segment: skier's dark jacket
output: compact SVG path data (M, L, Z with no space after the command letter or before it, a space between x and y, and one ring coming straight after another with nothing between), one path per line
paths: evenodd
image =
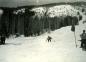
M81 39L86 39L86 33L83 33L80 35Z

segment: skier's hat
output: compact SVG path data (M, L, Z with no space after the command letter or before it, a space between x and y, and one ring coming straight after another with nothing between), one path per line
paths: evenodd
M85 32L85 30L82 31Z

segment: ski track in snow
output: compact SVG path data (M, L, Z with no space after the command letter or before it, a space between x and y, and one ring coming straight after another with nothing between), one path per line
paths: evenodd
M0 62L86 62L86 51L82 51L82 50L83 49L79 48L80 46L80 42L77 40L80 40L80 37L79 36L83 29L85 29L86 25L85 27L85 24L82 24L82 21L85 20L86 18L86 16L82 14L83 16L83 18L81 22L80 20L79 26L78 24L76 27L76 38L78 47L76 48L75 43L74 32L71 32L71 28L70 26L61 28L61 29L56 30L51 32L50 34L46 33L36 37L24 37L12 38L6 39L6 45L0 45ZM53 40L52 38L52 42L48 43L46 39L49 34L49 36L52 36Z

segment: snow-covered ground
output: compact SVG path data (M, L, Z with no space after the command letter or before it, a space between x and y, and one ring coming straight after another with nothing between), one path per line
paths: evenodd
M12 38L14 37L7 39L6 40L6 45L0 45L0 62L86 62L86 51L83 51L80 47L79 49L80 45L80 41L77 40L80 40L79 34L80 35L83 29L86 29L85 26L86 24L83 24L82 21L84 21L86 17L86 16L82 14L83 15L83 19L80 21L79 25L76 26L76 30L75 32L76 36L77 48L76 47L75 43L74 32L71 31L71 26L64 27L60 29L53 31L49 34L50 33L45 33L39 36L35 37L23 37L23 36L16 38ZM52 42L48 43L46 40L46 39L48 35L52 37L52 39L53 37Z
M27 37L11 38L6 40L6 45L1 45L0 48L0 62L84 62L86 61L85 56L86 58L86 52L84 51L81 50L83 49L79 48L80 44L78 40L77 42L78 46L76 49L75 42L73 41L75 41L73 32L70 31L70 27L65 27L63 28L62 28L58 30L51 32L51 34L46 33L40 36L34 37ZM48 35L52 36L52 38L53 38L51 43L48 43L46 40L46 39Z

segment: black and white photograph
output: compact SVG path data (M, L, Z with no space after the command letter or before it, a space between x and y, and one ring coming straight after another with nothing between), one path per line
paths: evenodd
M0 0L0 62L86 62L86 0Z

